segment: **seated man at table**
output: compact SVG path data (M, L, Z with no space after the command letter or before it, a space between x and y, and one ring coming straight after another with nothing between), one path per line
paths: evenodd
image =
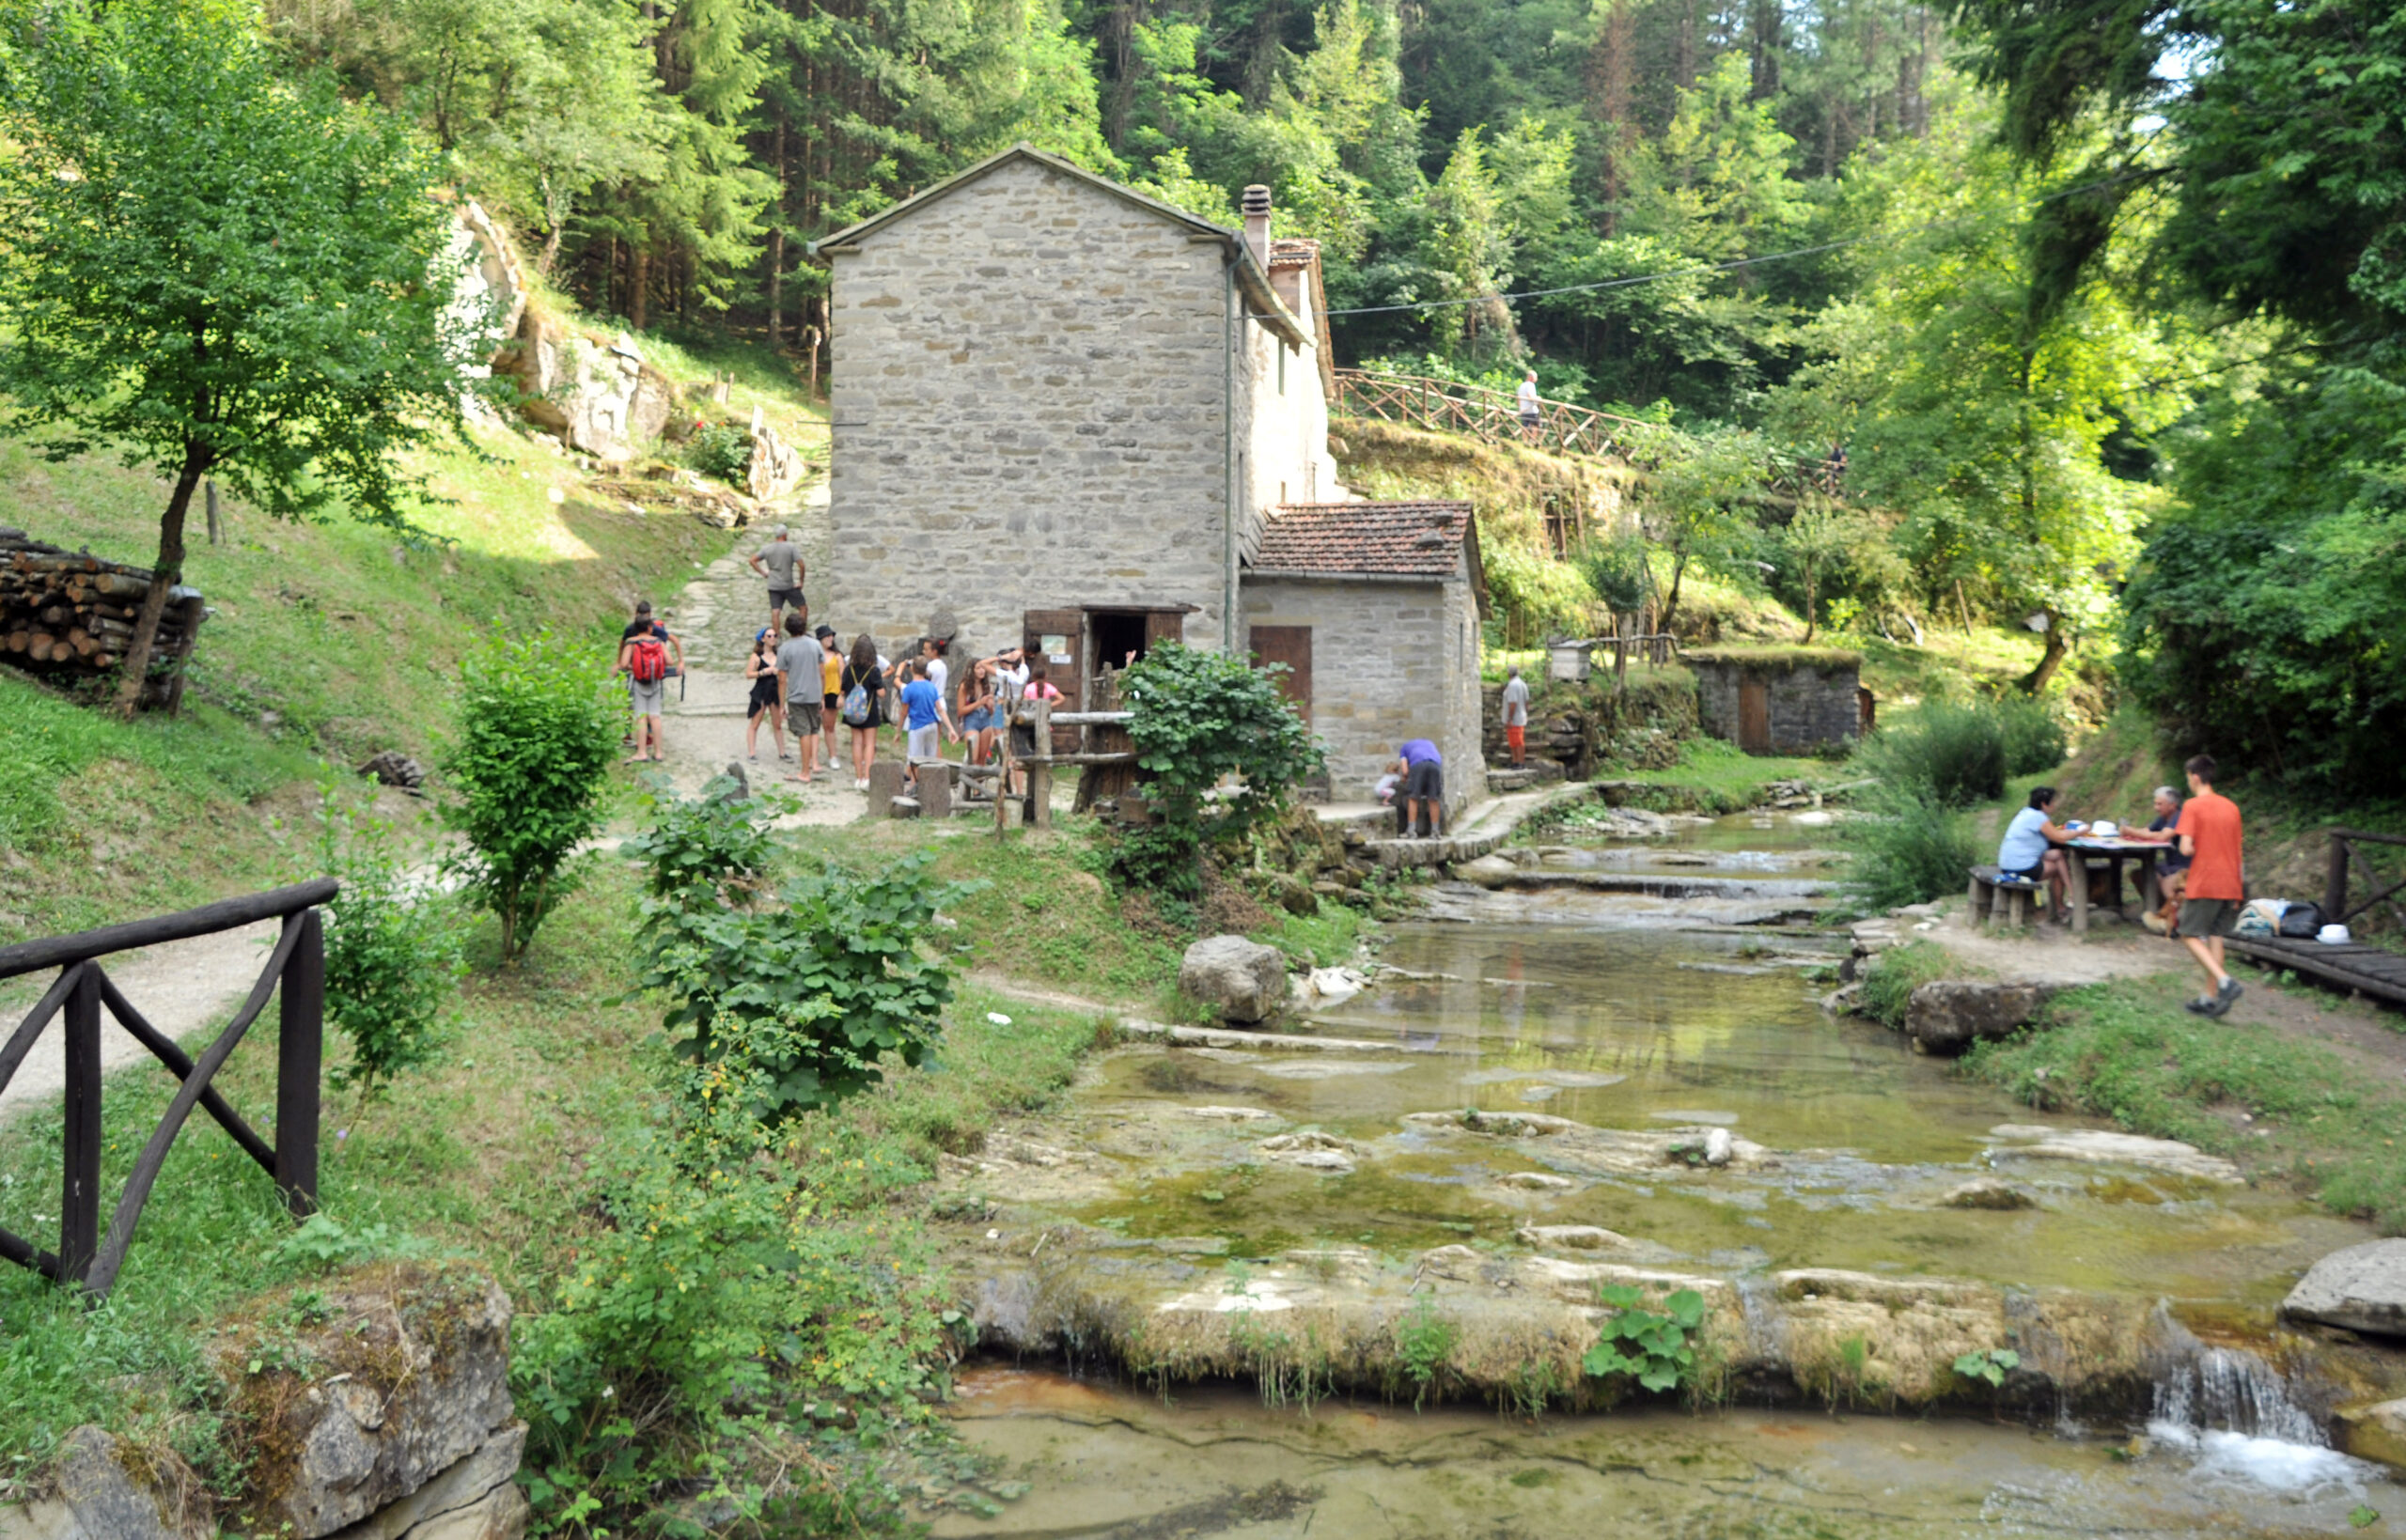
M2142 917L2142 923L2151 933L2169 935L2177 916L2179 903L2185 891L2187 870L2191 858L2179 849L2176 833L2183 801L2175 788L2164 785L2153 791L2154 817L2144 832L2125 829L2123 836L2128 842L2165 846L2165 850L2156 861L2161 908Z
M2045 881L2050 897L2049 919L2060 919L2070 868L2060 847L2077 836L2053 821L2051 814L2058 796L2055 788L2041 786L2032 790L2027 806L2014 815L2000 844L1997 863L2003 874Z

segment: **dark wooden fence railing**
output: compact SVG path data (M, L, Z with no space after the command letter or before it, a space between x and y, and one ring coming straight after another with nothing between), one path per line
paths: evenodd
M335 879L324 879L163 916L0 948L0 980L57 967L58 976L0 1050L0 1089L8 1083L54 1017L62 1018L65 1039L63 1177L58 1250L53 1253L0 1228L0 1257L105 1298L123 1265L133 1232L172 1145L195 1105L207 1111L272 1178L296 1221L316 1211L324 979L321 906L339 891ZM102 971L99 958L142 947L235 929L268 918L282 918L281 937L235 1018L195 1060L147 1020ZM181 1081L181 1087L136 1159L103 1234L100 1226L102 1137L102 1013L103 1009ZM263 1140L210 1083L280 986L275 1141Z
M2335 829L2330 832L2331 842L2324 899L2321 907L2325 923L2343 924L2385 900L2401 920L2406 920L2406 903L2394 896L2406 889L2406 876L2384 885L2361 845L2406 847L2406 835L2385 834L2348 829ZM2351 860L2363 866L2369 894L2351 908L2348 902Z

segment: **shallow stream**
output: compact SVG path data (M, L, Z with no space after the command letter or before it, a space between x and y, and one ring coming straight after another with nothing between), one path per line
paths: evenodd
M1977 1285L2013 1321L2035 1291L2069 1290L2189 1345L2183 1368L2158 1370L2154 1436L2128 1464L2107 1459L2147 1419L2047 1434L1961 1420L1919 1423L1805 1411L1555 1415L1534 1424L1474 1411L1326 1405L1310 1419L1220 1390L1178 1390L1174 1401L1040 1377L972 1378L962 1426L973 1442L1028 1468L1036 1491L995 1533L1299 1534L1314 1511L1329 1534L2117 1534L2331 1532L2359 1502L2406 1515L2406 1497L2378 1470L2332 1454L2265 1359L2196 1342L2261 1340L2279 1299L2308 1262L2367 1233L2198 1158L2102 1159L2061 1142L2092 1123L2035 1112L1909 1050L1900 1035L1820 1008L1837 942L1777 918L1816 885L1832 831L1813 816L1722 819L1663 841L1549 847L1538 869L1684 873L1726 883L1795 884L1769 894L1438 889L1429 920L1393 926L1378 983L1294 1029L1344 1043L1319 1053L1236 1046L1128 1049L1103 1058L1067 1112L1030 1133L1028 1163L978 1173L1006 1215L1050 1214L1103 1241L1085 1263L1053 1262L1043 1289L1078 1271L1140 1321L1328 1305L1417 1282L1435 1258L1484 1299L1514 1286L1506 1265L1566 1272L1595 1260L1724 1280L1751 1334L1785 1337L1831 1288L1776 1280L1800 1268ZM1952 1206L1948 1196L1975 1178L2011 1188L2020 1209ZM2205 1394L2204 1362L2248 1394ZM1318 1498L1259 1498L1273 1482Z

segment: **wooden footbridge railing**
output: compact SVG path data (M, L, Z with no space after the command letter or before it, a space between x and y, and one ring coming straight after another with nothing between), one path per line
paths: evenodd
M58 1249L52 1252L0 1228L0 1257L104 1299L124 1263L133 1231L174 1143L195 1105L208 1112L274 1182L294 1219L305 1218L317 1208L320 1094L324 985L321 906L339 891L335 879L323 879L172 914L0 948L0 980L57 967L58 976L0 1050L0 1088L6 1088L53 1018L62 1018L65 1041L63 1172ZM146 1019L103 972L99 958L151 945L232 930L269 918L282 919L281 936L234 1019L195 1060ZM100 1226L102 1139L102 1013L103 1009L181 1081L181 1087L133 1163L104 1235ZM275 1140L263 1139L230 1107L210 1082L280 988Z
M1664 425L1617 416L1562 401L1540 398L1535 427L1523 424L1515 394L1426 377L1392 375L1341 367L1334 371L1338 395L1331 410L1339 415L1376 419L1430 431L1465 434L1486 442L1523 443L1558 452L1628 459L1646 455L1677 431Z

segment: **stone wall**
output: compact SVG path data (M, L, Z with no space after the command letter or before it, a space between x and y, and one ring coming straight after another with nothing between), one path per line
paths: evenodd
M1735 648L1687 652L1682 659L1696 677L1700 716L1705 732L1734 743L1741 743L1741 696L1744 678L1750 675L1762 680L1767 695L1771 754L1803 754L1852 743L1860 736L1859 658L1839 652L1765 649L1758 656Z
M1334 578L1323 580L1247 579L1240 595L1246 625L1311 626L1313 634L1312 725L1326 745L1331 793L1336 801L1366 801L1401 741L1428 737L1445 755L1446 803L1455 812L1484 792L1485 761L1481 752L1476 602L1466 580L1424 583Z
M1197 646L1222 645L1227 535L1224 404L1229 389L1225 251L1178 223L1033 161L1009 162L833 254L833 427L831 599L824 618L845 635L866 629L888 645L922 633L937 610L952 611L968 656L1018 640L1028 610L1192 605L1184 638ZM1238 444L1247 443L1249 347L1235 358Z

